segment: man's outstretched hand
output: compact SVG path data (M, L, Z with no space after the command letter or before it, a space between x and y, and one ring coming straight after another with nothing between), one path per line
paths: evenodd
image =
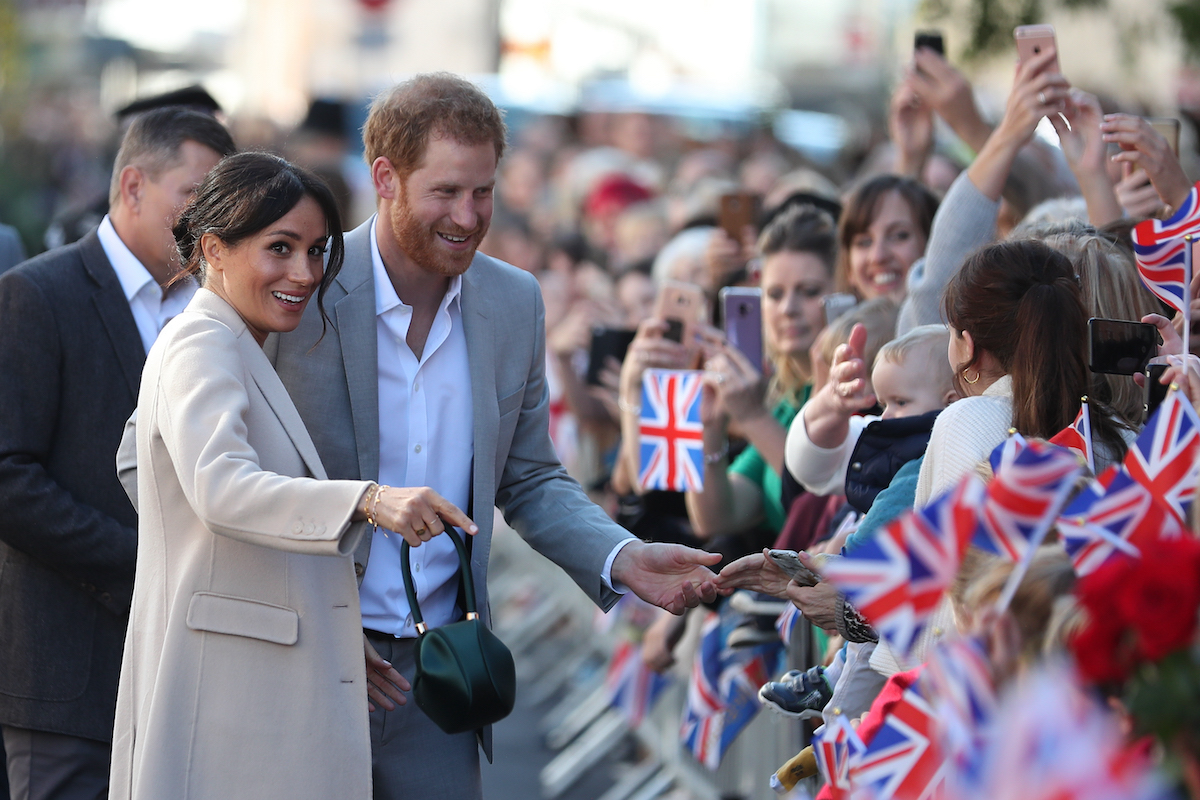
M728 594L730 590L719 590L715 583L716 575L708 568L720 561L720 554L706 552L675 544L634 542L623 547L613 562L611 576L613 582L625 585L639 597L676 615L682 614L684 610L715 599L718 594Z

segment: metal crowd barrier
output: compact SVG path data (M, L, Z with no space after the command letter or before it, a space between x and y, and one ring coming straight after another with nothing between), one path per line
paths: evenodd
M563 571L533 551L497 515L490 567L489 592L495 630L513 652L522 694L534 704L562 696L541 721L546 745L558 754L540 772L543 799L557 799L591 768L633 739L640 761L624 765L600 800L779 800L769 784L770 775L807 743L801 724L762 709L726 753L719 768L713 772L693 760L680 743L679 726L686 699L687 676L699 635L699 614L689 619L686 633L678 648L673 681L640 724L632 728L621 713L609 707L604 681L608 662L619 640L617 633L605 633L596 626L597 609ZM809 664L807 637L797 636L789 656L789 665ZM816 793L812 782L803 789Z

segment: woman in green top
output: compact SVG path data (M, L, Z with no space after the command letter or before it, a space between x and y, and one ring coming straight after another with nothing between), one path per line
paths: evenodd
M722 340L706 341L705 386L702 403L705 457L704 490L687 494L687 505L695 533L702 538L741 532L761 523L777 534L785 522L780 478L787 427L811 392L810 348L825 322L821 299L831 291L836 254L836 228L831 216L810 206L798 206L778 216L760 235L757 248L761 259L762 318L766 355L774 373L768 381L740 352ZM749 446L730 464L727 456L730 430L749 441Z

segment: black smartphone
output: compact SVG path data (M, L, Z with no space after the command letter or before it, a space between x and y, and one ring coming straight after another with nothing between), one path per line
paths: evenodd
M934 51L944 57L945 55L944 38L942 32L935 30L927 30L925 31L916 31L914 39L914 49L918 50L922 48L926 48Z
M1088 320L1089 336L1089 368L1096 373L1131 375L1144 371L1150 359L1157 355L1159 340L1156 326L1146 323L1110 319L1092 318Z
M1168 368L1167 364L1148 364L1145 371L1144 400L1145 420L1148 420L1165 398L1169 390L1169 386L1160 383L1160 379Z
M724 287L719 295L727 340L747 358L757 371L762 372L764 351L761 310L761 290L757 288L741 287Z
M588 385L601 385L600 374L605 367L608 357L612 357L619 361L623 361L626 353L636 334L635 330L620 328L597 327L593 329L585 380Z

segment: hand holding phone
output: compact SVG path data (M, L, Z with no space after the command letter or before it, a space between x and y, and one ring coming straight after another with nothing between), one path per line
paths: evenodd
M1097 318L1092 318L1088 320L1089 338L1089 369L1093 372L1108 374L1131 375L1144 371L1148 363L1157 353L1159 338L1156 326L1149 323Z
M740 245L743 241L746 226L756 229L761 208L761 197L757 194L745 192L738 192L721 195L718 216L718 223L728 236Z
M768 554L772 561L795 582L803 586L814 586L821 581L821 577L806 566L799 560L797 551L780 549L770 549Z
M939 54L940 56L945 57L945 53L944 38L942 32L937 30L928 30L924 31L916 31L914 38L914 50L919 50L923 48L931 50Z
M1042 71L1062 74L1058 59L1056 41L1053 25L1025 25L1017 27L1014 31L1014 37L1018 54L1019 63L1023 64L1046 51L1053 49L1055 53L1054 59Z
M723 322L727 340L744 355L758 373L762 373L764 352L761 307L761 290L757 288L743 287L726 287L719 292L719 299L723 316Z
M707 320L706 302L703 290L697 285L668 280L662 287L657 300L655 316L667 322L668 328L663 337L676 342L690 345L695 339L696 326Z

